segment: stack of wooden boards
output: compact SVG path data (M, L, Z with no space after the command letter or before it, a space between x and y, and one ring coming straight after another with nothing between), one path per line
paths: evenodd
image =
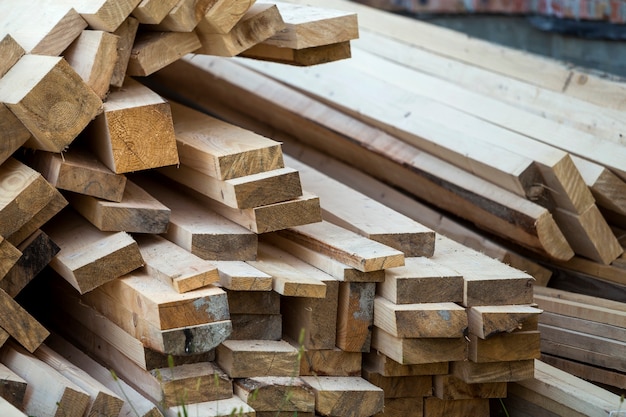
M547 383L556 370L539 362L539 309L534 305L532 276L436 234L432 229L283 153L282 143L225 121L256 104L263 121L279 121L279 130L310 128L312 135L325 135L324 125L301 126L252 96L233 95L223 100L205 88L209 84L218 91L226 85L211 76L211 68L248 72L241 82L255 82L254 71L215 56L244 56L302 66L339 60L351 56L351 44L358 34L355 13L286 3L241 1L38 0L27 5L11 1L0 4L0 52L5 59L0 70L0 301L0 371L3 379L0 408L6 416L175 416L268 415L331 416L412 415L417 416L490 415L490 400L507 397L509 383L529 381L538 369ZM565 180L554 167L571 172L568 159L555 152L524 180L547 176L555 195L549 197L510 176L504 181L553 203L574 223L596 207L590 197ZM571 250L547 213L541 227L530 224L526 246L566 259ZM575 410L599 412L618 397L605 394L603 401L582 400ZM604 262L613 255L598 250L592 230L583 246ZM192 51L208 59L195 69L184 56ZM156 83L174 96L169 102L147 85ZM192 92L214 102L182 103ZM532 233L555 233L553 246ZM577 379L560 386L566 399L577 395L567 390ZM302 110L286 96L282 99L297 112ZM346 128L360 125L348 117Z

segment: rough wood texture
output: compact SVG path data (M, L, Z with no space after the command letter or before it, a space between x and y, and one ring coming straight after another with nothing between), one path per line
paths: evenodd
M388 356L397 362L404 364L421 364L451 361L461 361L467 359L467 343L465 337L457 338L417 338L409 339L397 338L374 326L372 337L372 347Z
M459 416L488 417L490 416L489 399L473 399L451 400L444 400L434 397L429 397L424 399L424 416L443 417L452 415Z
M390 398L425 397L433 395L433 377L429 375L411 376L385 376L373 371L367 367L363 368L362 377L366 380L382 389L385 394L385 401Z
M434 375L433 380L434 396L444 400L483 398L505 398L507 395L507 382L500 382L476 384L468 384L452 375Z
M232 378L240 378L266 376L283 376L290 377L296 375L299 369L298 350L285 341L245 340L226 340L216 348L216 363Z
M355 352L368 352L370 349L374 316L375 283L343 282L339 286L337 312L336 343L338 347L346 351Z
M163 20L178 2L178 0L142 0L132 12L132 16L136 18L140 24L158 24Z
M2 261L0 264L0 280L2 280L18 261L21 258L22 254L18 249L7 240L1 237L0 238L0 254Z
M232 340L272 340L276 341L281 339L283 335L282 322L283 315L279 314L231 314L231 320L233 327L233 331L229 337Z
M37 152L27 155L29 165L42 174L50 184L60 189L116 202L121 201L126 183L126 176L119 174L115 174L90 153L79 148L61 154L49 152Z
M192 52L201 46L198 36L192 32L142 32L137 35L131 51L127 68L127 75L136 76L147 76L168 65L187 54Z
M540 346L540 335L539 331L520 331L518 332L497 334L487 339L481 339L471 333L469 336L469 343L468 356L471 361L478 362L521 361L531 359L538 359L541 353Z
M199 25L201 26L201 30L210 33L228 33L254 4L256 0L215 0L208 9Z
M444 362L421 364L402 364L380 352L373 349L370 352L364 355L364 365L373 371L385 376L408 376L431 375L443 375L448 374L449 368L448 361Z
M40 210L25 224L18 230L8 236L7 240L13 244L18 245L23 242L56 215L64 208L67 206L68 202L59 191L55 191L52 198L45 207Z
M297 66L310 66L347 59L351 57L351 47L350 42L340 42L340 43L300 49L283 48L263 43L257 44L240 53L238 56L259 60L268 61Z
M542 311L532 306L480 306L472 307L468 310L469 332L483 339L486 339L498 333L509 333L514 331L523 329L528 330L536 330L537 320Z
M304 349L302 355L300 366L300 376L357 376L361 375L362 356L361 352L348 352L336 347L332 349L324 349L320 350L314 349ZM300 348L296 341L291 344Z
M112 92L109 96L104 106L104 113L99 116L89 125L87 132L90 136L90 145L98 157L109 169L118 174L177 164L179 162L176 148L174 131L169 104L158 95L136 81L126 78L122 89Z
M25 394L27 386L27 382L4 364L0 364L0 378L3 382L0 386L0 397L18 409L22 409ZM4 410L2 410L4 416Z
M299 415L303 412L313 412L315 409L315 396L311 387L299 378L285 377L275 377L269 376L265 377L245 378L236 380L233 386L235 395L239 396L243 400L257 412L274 411L289 412Z
M220 278L220 285L225 288L235 291L271 291L273 286L273 277L251 266L245 262L233 261L215 261L215 265L217 266Z
M455 361L450 364L450 373L460 379L469 384L476 383L503 382L510 382L524 380L534 377L534 359L528 360L478 363L470 361Z
M61 152L70 144L95 116L101 112L102 102L93 90L89 87L63 58L37 55L24 55L0 80L0 102L4 103L32 134L32 138L26 142L26 146L54 152Z
M126 232L101 232L78 214L69 209L59 215L53 224L48 223L43 231L62 249L49 265L81 293L87 292L107 282L115 279L142 266L143 261L136 242Z
M315 410L322 415L339 416L362 417L370 416L382 411L384 399L382 389L379 388L359 377L302 377L303 380L311 386L315 393Z
M66 4L71 4L89 24L92 28L109 32L115 31L130 14L141 0L95 0L64 0Z
M41 324L26 310L19 304L8 294L4 290L0 290L0 308L2 312L0 315L0 327L28 351L32 352L40 346L49 335L49 331Z
M198 24L213 2L210 0L179 0L175 5L162 20L159 24L149 27L153 30L179 32L191 32Z
M189 417L225 417L235 415L243 417L255 417L256 413L254 409L248 405L237 396L228 399L194 404L193 407L181 406L173 407L165 410L165 417L177 417L186 412Z
M122 87L124 81L129 60L133 45L139 26L139 21L132 17L128 17L117 29L113 34L119 37L117 50L118 58L111 77L111 86L116 87ZM165 3L164 1L160 1L157 3Z

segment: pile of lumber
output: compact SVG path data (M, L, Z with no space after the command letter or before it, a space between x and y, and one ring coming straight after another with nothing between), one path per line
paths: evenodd
M452 140L478 125L467 115L464 126L448 130L449 110L430 97L426 109L441 119L400 121L373 117L404 103L390 84L378 98L381 107L372 114L366 95L360 96L358 109L341 100L344 87L364 94L377 81L356 69L346 73L328 63L349 62L359 33L355 11L342 11L343 2L313 7L294 3L241 1L37 0L27 5L12 1L0 4L0 50L5 59L0 67L0 367L0 409L5 416L221 416L225 415L374 416L490 416L495 399L507 399L509 387L520 387L512 400L554 410L540 401L542 383L559 377L557 406L592 415L607 411L620 397L593 387L540 361L540 312L533 294L534 277L546 269L493 243L492 250L507 253L530 268L515 268L449 238L414 215L434 211L369 177L364 188L380 192L381 202L356 188L364 174L314 151L312 144L347 161L351 154L365 172L379 169L394 186L439 184L427 192L465 212L479 208L470 218L533 253L566 263L576 253L601 266L614 262L622 252L568 153L554 149L535 161L529 154L547 149L538 143L526 154L497 145L497 165L481 159L478 146L467 146L444 160L444 143L421 151L414 127ZM268 76L287 77L283 69L322 64L314 77L325 83L324 66L334 76L353 74L328 84L328 97L311 97ZM356 182L338 181L321 171L334 165ZM523 135L493 127L510 143ZM410 215L394 209L385 196L401 202ZM596 395L577 401L573 387ZM298 87L304 90L323 85L304 79ZM433 174L449 170L444 181ZM471 185L453 183L454 175ZM501 192L508 205L494 199ZM472 184L487 187L482 195ZM257 65L272 60L277 67Z

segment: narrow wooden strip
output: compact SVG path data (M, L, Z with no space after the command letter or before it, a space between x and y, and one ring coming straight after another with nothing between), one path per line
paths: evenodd
M215 0L207 10L201 23L202 27L202 31L209 33L220 33L224 34L230 32L233 28L251 7L255 4L255 0Z
M7 274L16 264L22 256L22 253L13 245L7 240L0 236L0 255L2 260L0 263L0 286L2 281Z
M363 379L359 377L302 377L303 380L311 386L315 393L315 408L317 412L323 415L343 415L350 414L356 417L363 417L372 415L382 411L384 399L384 395L383 390Z
M502 333L491 337L487 339L481 339L474 335L469 333L469 341L468 356L471 361L478 362L488 362L519 361L531 359L537 359L541 356L540 343L540 332L536 331L522 331L510 333Z
M49 334L49 331L41 324L25 309L3 290L0 290L0 308L2 312L0 316L0 326L22 346L27 350L32 353L41 345Z
M112 87L122 87L124 81L129 60L133 45L139 26L139 21L132 17L128 17L116 30L113 34L119 37L117 52L118 56L110 82ZM160 1L157 3L164 3L164 1Z
M555 367L563 371L576 376L582 379L622 389L626 389L626 374L618 372L613 370L596 367L589 364L566 359L546 354L542 354L541 361L547 364Z
M232 398L222 400L206 402L195 404L191 407L183 406L177 406L165 410L165 416L170 417L177 417L181 415L181 413L187 413L187 417L225 417L235 415L239 415L242 417L255 417L256 413L254 409L248 405L237 396L230 397Z
M27 386L27 382L5 365L0 363L0 377L3 383L0 387L0 397L17 409L22 409ZM4 416L4 410L2 410Z
M132 16L136 18L140 24L158 24L163 20L178 2L178 0L142 0L132 12Z
M185 55L197 49L201 46L198 36L192 32L141 32L136 37L132 49L127 68L127 75L136 76L147 76L170 64Z
M30 236L49 221L63 209L68 205L67 201L59 191L54 191L52 199L45 207L40 210L26 223L16 231L7 237L8 241L15 245L18 245L26 240Z
M478 306L472 307L468 310L469 332L483 339L486 339L499 333L509 333L518 330L536 330L538 318L543 311L532 306L514 305L509 306Z
M211 5L213 1L205 0L179 0L162 20L159 24L150 26L151 30L178 32L191 32L198 24Z
M371 370L385 376L408 376L439 375L444 375L449 373L449 362L445 362L418 364L402 364L396 361L384 354L375 350L371 350L371 352L364 354L363 363Z
M263 42L255 45L238 54L238 56L264 61L268 61L297 66L310 66L337 61L350 58L352 57L350 41L331 44L300 49L285 48L267 44Z
M478 363L470 361L455 361L450 364L450 373L469 384L476 383L505 382L510 382L531 379L534 375L534 360L511 361L493 362Z
M115 31L130 14L138 4L140 0L95 0L71 0L71 4L89 24L92 28L109 32Z
M288 342L284 341L226 340L216 348L216 363L232 378L239 378L263 376L291 376L298 372L299 367L298 356L298 349L292 346Z
M225 288L236 291L271 291L273 286L273 278L269 275L253 267L246 262L236 261L215 261L215 265L217 266L220 278L220 285Z
M239 396L244 401L258 412L269 411L280 411L291 412L298 415L302 412L313 412L315 409L315 396L313 391L309 385L299 378L285 377L276 377L268 376L266 377L243 378L236 381L233 386L235 395Z
M434 375L433 380L434 396L444 400L483 398L505 398L507 394L507 382L499 382L476 384L468 384L452 375Z
M376 284L372 282L341 282L339 286L337 314L336 339L336 343L338 347L346 351L353 352L367 352L370 350L372 335L372 331L374 316L374 306L375 290Z

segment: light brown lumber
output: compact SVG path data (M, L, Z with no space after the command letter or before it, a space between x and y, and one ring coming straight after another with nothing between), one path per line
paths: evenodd
M314 377L307 376L302 378L305 382L311 386L315 393L315 406L316 412L324 415L362 417L370 416L383 410L384 395L383 390L377 387L360 377Z
M173 124L169 104L157 94L133 79L127 77L122 88L116 91L111 92L104 106L104 113L98 116L89 126L86 133L90 136L89 143L96 156L110 169L117 174L154 168L175 164L179 162L176 148Z
M549 410L559 415L582 416L594 417L599 416L606 416L610 411L618 409L620 402L619 396L557 369L536 359L535 364L535 378L517 382L509 386L509 392Z
M111 86L116 87L122 87L126 75L126 71L133 45L139 26L139 21L132 17L128 17L118 28L113 34L119 37L117 52L118 57L111 77ZM164 3L164 1L160 1L157 3Z
M290 240L280 236L275 233L270 233L262 236L262 240L268 242L277 247L293 255L333 277L338 281L351 282L381 282L385 281L385 270L379 270L367 272L360 271L353 267L350 267L338 261L327 255L296 243Z
M373 371L385 376L406 376L435 375L444 375L449 373L449 362L444 362L421 364L401 364L391 358L376 350L373 350L368 353L364 354L363 364Z
M88 23L91 28L104 31L111 32L115 31L131 13L138 4L140 0L71 0L62 0L62 2L70 5L76 9L80 14Z
M48 151L59 152L64 150L102 109L102 101L63 58L37 55L24 55L0 80L0 101L6 105L31 133L32 137L26 142L25 146Z
M276 411L291 412L298 415L303 412L313 412L315 409L315 396L311 387L299 378L266 376L268 377L260 377L244 378L236 380L233 385L234 394L238 396L257 412L271 411L276 412Z
M413 397L407 397L405 398L397 398L385 399L383 411L374 415L374 417L423 417L424 399L423 397L419 398Z
M0 235L8 237L25 225L54 198L56 191L39 173L26 165L11 157L0 166Z
M102 232L71 209L67 209L56 217L54 222L48 222L43 230L61 249L55 258L50 262L50 266L82 294L138 268L143 265L143 260L137 245L130 235L124 232Z
M37 230L16 248L22 253L20 257L12 268L0 280L0 287L9 295L14 298L18 295L20 291L40 273L51 261L54 256L59 252L60 248L41 230Z
M216 348L216 363L232 378L240 378L266 376L284 376L288 377L297 376L299 368L298 349L283 340L278 341L256 340L226 340Z
M177 292L182 293L205 287L219 280L219 273L215 265L194 255L173 243L157 235L138 235L134 237L138 244L148 274L173 287Z
M257 415L254 409L248 405L236 395L227 399L200 403L189 406L179 406L170 408L165 411L165 417L178 417L184 412L189 417L224 417L236 415L242 417L254 417Z
M258 244L258 240L256 234L219 214L182 190L164 177L160 177L153 174L152 176L137 176L131 177L135 182L165 205L171 210L168 231L162 236L195 255L206 260L229 261L255 260Z
M464 280L461 272L424 257L406 257L404 266L390 269L385 271L385 280L377 286L377 294L396 304L431 303L450 302L459 303L463 301L464 287Z
M358 22L356 13L350 13L332 9L310 6L295 5L283 2L275 2L286 26L285 28L265 41L265 44L286 48L302 49L349 41L358 38Z
M3 383L0 386L0 397L8 403L18 409L22 409L25 394L27 386L27 382L4 364L0 363L0 379ZM2 415L5 415L2 409Z
M70 65L85 82L90 87L91 87L101 100L104 100L108 94L112 76L118 59L118 45L119 37L108 32L93 30L84 30L81 34L63 53L64 57Z
M353 352L367 352L370 350L374 315L374 304L376 283L370 282L341 282L339 286L337 314L336 339L336 345L343 350Z
M429 337L444 338L448 337L454 338L463 336L468 328L468 318L465 308L451 302L441 303L395 304L382 297L376 297L374 304L374 325L397 337L404 338L424 338Z
M179 0L171 9L166 16L162 19L160 23L149 27L153 30L161 31L184 32L190 32L194 30L201 20L213 2L210 0Z
M23 410L29 415L35 416L44 415L59 417L82 417L87 409L90 398L87 393L52 367L14 343L4 345L0 353L0 360L7 366L27 382L27 386Z
M486 339L482 339L470 333L469 336L468 356L471 361L480 363L485 362L520 361L531 359L538 359L541 353L540 346L540 332L537 330L530 330L507 333L501 333Z
M285 24L275 4L270 4L254 3L244 14L241 18L228 33L223 34L219 33L212 33L213 28L207 28L202 19L198 25L196 32L202 45L194 53L228 57L232 57L265 40L285 28Z
M601 368L587 364L542 353L541 361L547 364L555 367L563 371L582 379L593 382L622 389L626 389L626 374L614 370Z
M468 360L451 362L450 367L450 373L469 384L476 383L503 382L510 382L524 380L534 377L534 359L529 360L492 362L477 363Z
M247 263L242 261L214 261L215 265L217 266L220 278L220 285L227 289L237 291L271 291L273 286L273 277L253 267Z
M50 184L59 189L99 198L106 200L121 202L127 180L125 175L113 173L89 152L77 148L61 154L57 153L39 151L28 155L28 164L42 174Z
M384 376L365 366L362 372L362 378L383 389L385 398L385 401L392 398L426 397L433 395L433 376L429 375L401 376Z
M25 127L5 105L1 103L0 108L0 164L6 160L30 138L30 133ZM25 53L24 49L7 33L0 41L0 52L5 60L0 66L0 79Z
M401 364L406 365L436 363L443 362L462 361L467 358L467 343L465 337L451 338L398 338L375 326L373 330L371 347L375 349Z
M470 307L480 305L494 305L533 304L533 285L534 279L529 275L525 273L475 251L442 236L438 236L434 259L435 261L458 271L463 275L464 283L464 293L463 306Z
M435 235L432 230L399 213L304 164L291 157L284 155L285 163L299 171L304 188L319 196L321 200L323 219L403 252L406 257L414 257L421 256L430 257L434 254Z
M620 178L610 170L601 165L573 155L572 159L583 178L589 187L595 199L598 206L623 215L626 214L626 182Z
M229 310L232 314L247 314L251 315L274 314L280 314L281 304L281 298L279 294L273 291L246 291L230 290L226 290L228 298Z
M75 38L88 26L87 22L70 5L64 4L51 3L45 0L39 0L28 3L28 6L18 1L6 1L0 6L1 24L0 38L9 33L24 48L27 53L33 54L55 56L60 55ZM47 13L32 13L33 10L43 10Z
M224 290L213 286L209 286L185 293L179 293L170 286L154 278L145 271L137 270L104 285L99 288L99 292L109 295L116 302L144 320L153 324L158 328L164 330L196 325L225 320L229 320L229 313L227 296Z
M283 316L279 314L231 314L231 319L233 330L229 338L232 340L279 340L283 337L282 320Z
M15 245L18 245L23 242L56 215L64 208L67 206L68 202L59 191L55 191L52 198L45 207L40 210L26 223L13 233L7 237L8 241Z
M174 181L184 185L203 195L231 208L240 209L249 209L295 199L301 197L303 193L298 172L294 168L287 167L227 180L219 180L181 164L182 165L160 168L159 172Z
M40 346L49 334L48 330L41 324L25 309L19 304L8 294L4 290L0 290L0 311L3 311L0 315L0 327L15 339L21 345L30 352L33 352L36 348Z
M171 107L179 156L182 164L220 180L226 180L284 168L284 162L280 143L269 138L257 134L251 131L226 122L175 102L170 102Z
M317 250L330 256L337 260L364 272L390 268L404 265L404 254L397 250L325 221L294 227L279 231L279 235L285 237L311 249Z
M71 206L99 230L106 232L150 233L156 234L165 233L168 229L170 214L171 210L132 181L127 181L125 185L122 200L118 202L113 202L86 195L67 192L66 196Z
M212 2L212 5L209 7L200 23L202 26L202 30L208 33L220 33L224 34L229 32L239 21L250 8L255 4L255 0L217 0Z
M302 350L299 374L303 376L358 376L361 374L362 362L362 352L347 352L337 347L330 349L302 349L296 341L291 341L292 345Z
M142 0L135 8L132 13L132 16L137 19L138 22L144 24L159 24L177 4L179 0Z
M605 324L596 322L582 318L572 317L545 311L540 316L539 324L543 325L547 325L565 330L571 330L588 335L598 336L617 341L626 342L626 328L618 326Z
M114 416L119 415L124 402L123 397L119 396L104 386L87 372L73 364L61 355L49 347L44 343L33 353L37 358L57 371L89 395L90 399L85 415L87 417Z
M449 400L443 400L436 397L428 397L424 399L424 415L436 417L442 417L454 415L464 415L476 417L490 417L489 399L471 399Z
M17 249L13 244L6 239L0 236L0 259L3 259L0 263L0 284L4 278L7 274L16 264L22 256L22 252Z
M240 53L238 56L264 61L268 61L297 66L310 66L347 59L351 57L351 46L349 41L301 49L283 48L263 43L257 44Z
M198 36L193 32L150 32L146 31L138 34L133 45L127 68L127 75L134 76L147 76L170 64L181 57L198 49L201 45Z
M72 363L88 373L102 384L112 391L119 397L125 399L120 413L120 417L127 417L131 416L144 417L162 417L161 413L155 405L140 394L133 388L114 374L108 369L74 345L54 333L45 343Z
M303 297L283 297L281 301L281 312L283 316L283 334L299 342L301 346L310 349L334 349L336 342L338 296L340 283L329 276L319 272L313 273L314 267L304 264L301 268L318 277L325 286L325 298Z
M486 339L499 333L510 333L519 330L536 330L539 316L544 311L532 306L518 305L504 306L475 306L468 309L468 316L469 332L483 339Z
M311 276L311 269L307 272L302 271L301 267L306 267L298 259L283 251L265 243L259 243L256 261L248 261L249 264L267 274L272 276L273 280L273 290L284 296L296 296L301 297L324 298L326 293L326 285L319 279L320 273L316 276Z
M435 397L445 400L481 398L505 398L507 395L507 382L499 382L476 384L468 384L452 375L435 375L433 378L433 391Z
M478 226L553 258L570 259L574 254L550 214L544 209L520 197L507 192L440 160L429 156L380 131L364 124L271 79L230 61L197 55L192 58L181 60L158 73L160 82L175 81L177 91L196 102L208 106L210 102L201 91L210 91L212 99L218 96L240 109L262 119L267 123L296 135L302 140L347 162L359 166L370 174L415 194L435 205L474 222ZM184 78L176 76L183 71L189 76ZM463 199L451 190L463 193ZM285 120L298 120L287 124ZM211 74L209 83L207 74Z

